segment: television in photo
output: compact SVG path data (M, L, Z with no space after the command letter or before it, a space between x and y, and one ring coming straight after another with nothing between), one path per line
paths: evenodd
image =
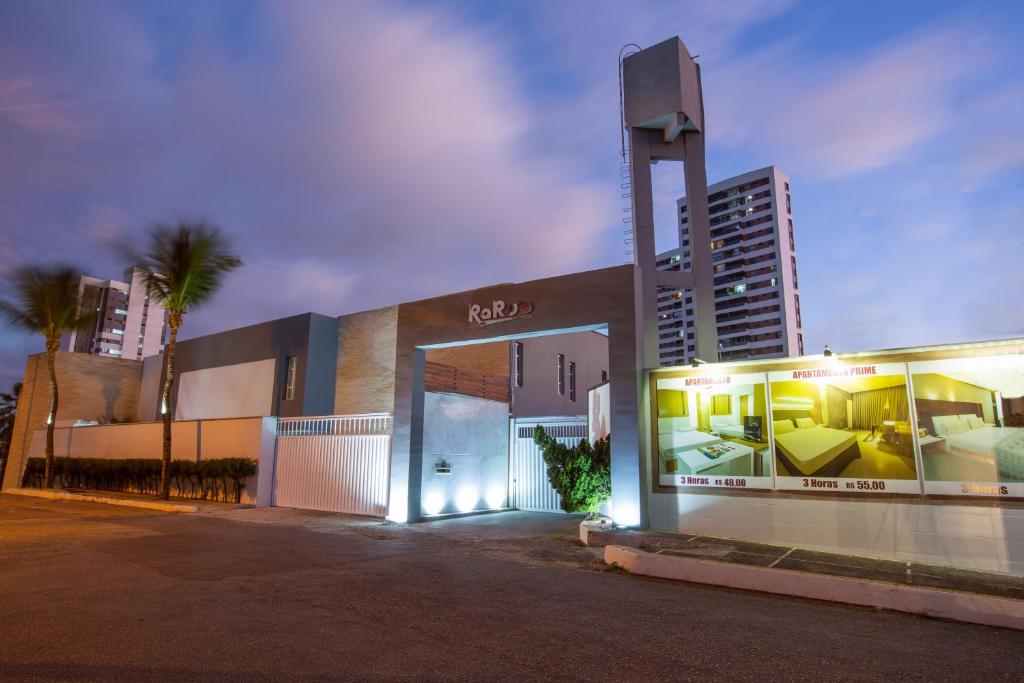
M771 425L775 457L777 487L804 490L919 493L912 424L907 389L905 363L864 365L833 365L771 373Z
M763 441L763 434L764 420L762 416L758 415L748 415L743 417L744 425L744 433L746 438L753 441Z
M771 488L769 438L763 428L767 415L765 374L714 375L684 374L676 372L654 376L652 402L652 454L658 482L662 486L687 487Z
M1000 356L996 357L914 362L910 364L915 408L919 432L918 436L926 493L953 495L1024 496L1024 356Z

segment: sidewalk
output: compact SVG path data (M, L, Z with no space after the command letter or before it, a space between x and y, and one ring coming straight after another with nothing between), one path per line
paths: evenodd
M796 548L669 532L620 530L588 524L581 526L581 538L588 546L597 547L616 545L639 549L655 554L709 560L722 563L788 570L901 585L962 592L1024 601L1024 577L935 565L879 559L861 556L815 551Z
M204 500L171 498L168 502L151 495L79 489L51 489L18 488L4 490L2 493L51 500L60 500L96 503L176 513L193 513L215 509L252 507L230 503Z

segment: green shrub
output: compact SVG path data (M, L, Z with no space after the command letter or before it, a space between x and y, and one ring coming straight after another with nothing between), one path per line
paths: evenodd
M56 458L55 463L55 476L62 488L76 488L135 493L156 494L159 490L161 463L159 459ZM256 474L257 466L255 460L243 458L224 458L197 462L178 460L171 461L170 476L178 497L240 502L246 479ZM42 487L46 460L42 458L30 458L27 463L23 483L27 487Z
M549 436L540 425L534 429L534 441L541 449L547 468L548 481L561 498L561 508L567 512L583 512L594 513L611 497L610 450L610 438L598 440L592 444L584 438L573 448L560 443L553 437Z

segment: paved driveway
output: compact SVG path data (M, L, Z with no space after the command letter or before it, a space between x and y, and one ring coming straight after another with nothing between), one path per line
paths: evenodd
M1024 637L1015 632L792 599L643 579L604 570L593 551L574 544L575 519L518 512L402 528L289 510L235 510L176 516L90 504L49 502L0 494L0 680L321 680L325 679L500 680L806 679L811 680L1020 680L1024 674Z

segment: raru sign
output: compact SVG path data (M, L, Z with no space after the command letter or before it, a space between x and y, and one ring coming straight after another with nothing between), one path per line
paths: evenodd
M469 323L484 326L509 321L514 319L531 315L535 305L531 302L514 302L508 303L502 300L495 300L488 306L482 306L478 304L470 304L468 318Z

